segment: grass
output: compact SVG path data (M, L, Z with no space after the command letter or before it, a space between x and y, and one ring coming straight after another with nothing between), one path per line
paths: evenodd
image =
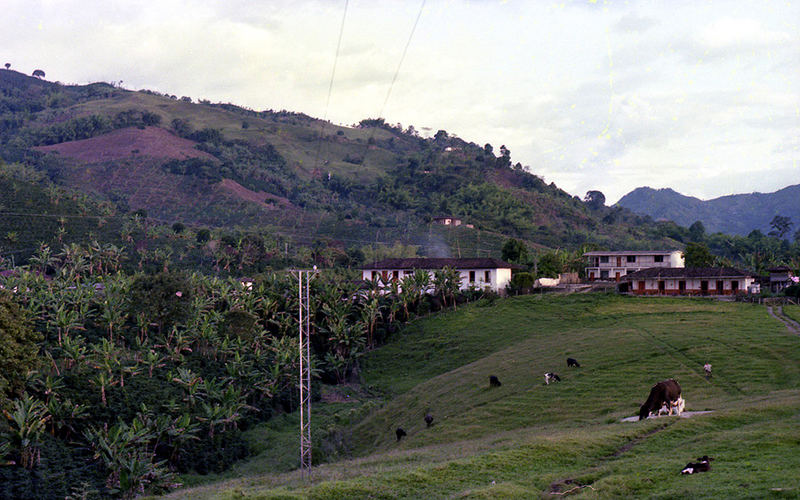
M795 321L800 322L800 306L794 305L787 305L783 306L783 310L784 314Z
M567 297L529 296L501 300L489 308L473 305L415 321L389 344L369 355L364 374L367 387L384 395L382 404L368 402L319 405L314 416L326 437L336 435L342 452L328 451L331 462L315 467L313 484L306 484L286 465L265 472L284 455L296 455L290 432L264 446L265 454L225 475L241 477L172 493L179 498L536 498L571 490L570 495L589 498L649 497L656 498L759 498L800 496L800 438L796 431L800 422L800 350L797 337L787 333L783 325L768 316L763 306L689 299L645 299L595 295L575 295ZM714 410L687 420L669 417L625 424L619 419L635 414L653 382L673 376L681 383L688 410ZM689 460L705 454L715 457L711 473L681 477L679 471ZM556 370L564 381L545 387L542 373ZM566 370L565 357L578 358L583 368ZM709 381L703 375L702 364L712 362L715 376ZM427 430L421 416L431 410L436 424ZM504 386L490 390L487 378L497 374ZM393 432L400 425L409 435L397 444Z

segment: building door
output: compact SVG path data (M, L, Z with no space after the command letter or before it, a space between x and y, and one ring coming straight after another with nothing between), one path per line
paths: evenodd
M716 292L718 295L722 295L724 292L724 281L720 280L719 279L716 283Z
M622 261L621 262L622 257L621 256L617 256L616 259L616 265L617 267L621 267Z
M701 295L708 295L709 287L708 281L703 280L702 282L701 280Z
M739 285L739 281L737 280L732 280L731 283L731 290L732 294L736 294L738 291Z
M682 280L678 283L679 292L680 294L684 294L686 291L686 281Z
M620 280L620 273L618 270L615 274L615 279L618 283Z
M658 290L659 294L661 294L665 293L665 281L658 281Z
M638 291L644 293L645 291L645 281L638 281Z

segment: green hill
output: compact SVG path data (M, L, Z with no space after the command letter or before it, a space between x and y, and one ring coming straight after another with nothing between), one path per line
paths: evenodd
M131 91L102 83L80 86L61 85L7 70L0 72L0 154L7 163L22 163L46 174L49 180L111 204L122 212L141 210L167 223L201 224L216 227L262 227L310 246L320 239L339 247L400 241L421 246L421 254L433 254L437 245L430 242L430 221L437 215L457 215L473 226L471 240L482 241L481 246L449 248L453 255L462 250L468 255L499 254L499 246L508 236L523 239L532 247L558 248L594 244L612 248L674 247L677 243L658 225L624 210L590 206L539 177L512 160L508 149L469 143L441 130L432 138L421 138L413 128L387 124L383 119L366 119L354 127L340 127L302 114L285 111L255 111L229 104L200 101L148 91Z
M708 200L702 200L680 194L670 189L654 189L647 187L640 187L622 197L617 204L636 213L649 216L655 219L668 219L687 227L699 219L708 231L742 235L746 235L756 229L765 234L771 230L770 223L776 215L788 217L794 221L795 226L800 223L800 185L793 185L771 193L757 193L730 195Z
M302 482L298 472L269 472L283 455L296 464L296 422L286 418L286 429L273 427L251 436L266 448L260 456L223 476L234 479L175 492L174 498L527 498L572 494L588 498L741 498L796 497L800 491L800 443L795 432L800 421L800 354L796 337L758 305L697 300L628 298L597 295L575 295L566 297L528 296L469 306L415 321L387 345L370 354L364 375L366 389L383 397L377 402L355 391L351 401L318 404L315 415L315 453L333 460L314 468L312 484ZM627 424L619 419L636 414L652 383L670 377L680 381L688 411L712 411L689 418L665 417ZM710 472L696 476L681 476L682 467L702 454L715 458ZM542 375L546 370L559 372L562 382L545 386ZM565 357L577 357L583 367L567 370ZM429 411L436 417L433 427L427 429L422 418ZM401 425L409 435L398 443L393 430ZM713 363L713 379L703 377L703 363ZM499 376L501 388L488 388L488 375ZM338 460L331 447L352 458Z

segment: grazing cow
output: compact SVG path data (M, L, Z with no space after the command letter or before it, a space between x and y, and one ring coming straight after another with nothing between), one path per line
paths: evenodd
M709 471L710 469L710 461L714 459L704 455L702 458L698 458L696 463L691 462L687 464L681 472L681 474L690 474Z
M568 367L575 367L579 368L581 366L580 365L576 359L569 357L568 357L566 361Z
M706 363L703 367L706 377L706 378L710 379L712 376L712 366L710 363Z
M398 443L402 438L403 437L407 435L407 433L400 427L399 426L396 430L396 435Z
M502 385L498 378L493 375L489 377L490 388L491 387L499 387Z
M544 375L546 386L547 384L548 386L551 381L557 382L555 381L560 382L561 380L559 376L555 373L551 372L548 372L544 374Z
M431 427L434 419L432 415L429 413L425 415L424 420L426 424L427 427Z
M647 401L641 406L639 414L639 420L645 419L649 416L651 412L656 412L666 404L671 407L673 401L677 402L681 395L681 389L678 383L674 379L669 379L664 381L659 382L652 387Z

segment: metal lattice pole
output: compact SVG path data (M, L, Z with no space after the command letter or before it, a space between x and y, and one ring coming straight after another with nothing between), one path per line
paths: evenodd
M301 270L297 272L299 283L299 343L300 365L299 383L300 399L300 460L301 474L304 479L310 479L311 475L312 455L311 432L310 420L311 416L310 354L310 314L309 310L310 304L309 298L310 282L312 271Z

